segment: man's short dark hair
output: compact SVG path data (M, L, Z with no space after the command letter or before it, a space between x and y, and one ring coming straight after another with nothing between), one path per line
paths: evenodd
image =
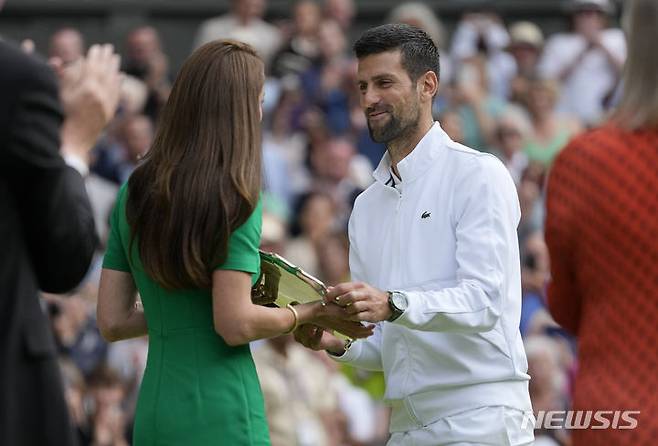
M364 32L352 47L358 59L371 55L396 50L401 50L401 62L411 79L415 81L428 71L434 71L438 78L440 73L439 64L439 53L435 44L426 32L418 28L404 24L387 24L372 28Z

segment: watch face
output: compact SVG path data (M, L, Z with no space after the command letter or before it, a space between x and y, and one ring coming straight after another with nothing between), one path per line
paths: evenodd
M406 295L399 293L393 293L392 297L392 301L395 306L396 307L400 310L405 311L408 305Z

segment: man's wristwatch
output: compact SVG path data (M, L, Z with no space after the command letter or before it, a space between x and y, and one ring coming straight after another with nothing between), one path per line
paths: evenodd
M328 350L325 351L330 355L336 357L340 357L344 355L351 347L354 341L353 339L346 339L343 346L344 351L338 354Z
M392 322L399 318L406 310L408 306L408 301L407 297L404 293L397 291L388 291L388 303L391 310L392 314L388 321Z

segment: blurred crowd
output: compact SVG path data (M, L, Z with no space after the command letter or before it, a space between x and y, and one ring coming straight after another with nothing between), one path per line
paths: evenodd
M625 37L614 21L618 13L608 0L571 0L563 32L547 36L533 21L508 22L492 10L466 11L448 36L439 12L422 3L404 2L392 10L386 21L412 24L426 30L441 50L440 90L434 106L435 117L454 141L497 155L508 168L518 188L522 217L518 232L521 250L523 303L521 326L528 358L533 410L564 410L569 408L572 378L577 362L573 340L553 321L545 306L545 288L549 272L549 259L543 235L545 178L555 156L575 134L602 121L618 97L621 70L626 56ZM253 44L266 62L267 75L263 122L264 184L263 249L279 253L330 285L349 279L347 223L355 197L373 181L371 176L386 148L370 140L355 81L357 63L351 51L353 26L358 16L358 2L351 0L298 0L290 10L290 17L277 23L265 22L266 0L232 0L227 14L202 22L196 35L195 46L217 38L233 38ZM165 103L175 76L157 30L149 25L130 31L121 52L124 77L118 114L92 152L91 169L86 181L101 242L94 267L72 296L44 295L59 349L68 404L83 444L129 445L136 394L146 361L147 339L136 339L107 345L95 325L95 304L101 260L108 231L108 219L117 192L151 144L159 112ZM343 369L324 355L305 350L288 336L257 343L252 348L263 388L273 445L380 445L387 440L387 411L381 400L384 386L382 374ZM62 28L52 35L47 53L70 65L83 56L89 43L76 28ZM569 445L566 431L537 431L537 445Z

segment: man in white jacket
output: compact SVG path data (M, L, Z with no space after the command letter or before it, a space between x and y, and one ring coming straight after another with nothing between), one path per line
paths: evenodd
M515 186L505 167L495 157L453 142L432 118L431 105L438 88L439 54L432 40L422 31L406 25L386 25L367 30L353 46L359 60L358 84L372 139L387 145L387 151L374 174L376 182L358 197L349 223L351 282L332 287L325 299L343 307L346 319L377 323L374 336L349 344L324 329L306 325L295 332L298 341L310 348L327 350L335 360L372 370L384 370L386 381L386 400L392 407L389 445L532 445L534 422L528 391L527 362L519 331L521 300L519 254L516 229L521 214Z

